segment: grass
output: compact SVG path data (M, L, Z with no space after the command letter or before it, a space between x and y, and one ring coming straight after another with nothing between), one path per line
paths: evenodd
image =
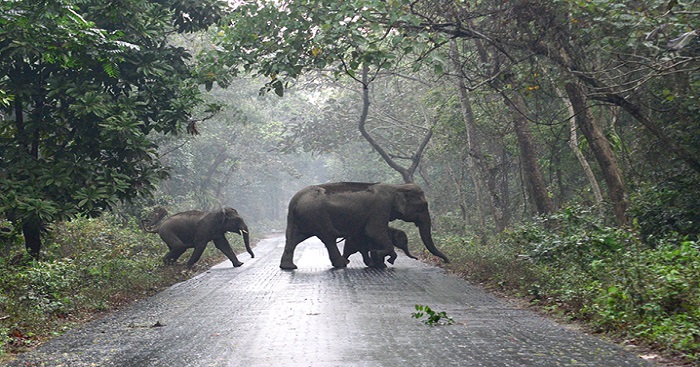
M185 253L177 265L164 266L161 259L168 249L156 234L143 233L135 223L120 224L115 217L106 216L98 219L79 218L71 222L56 224L49 237L45 239L41 261L36 261L27 256L19 239L9 236L4 239L4 252L0 259L0 363L9 359L15 354L29 350L46 340L108 312L120 309L135 300L147 297L173 284L187 279L225 259L223 255L213 246L209 246L200 260L191 271L182 263L189 257L189 252Z

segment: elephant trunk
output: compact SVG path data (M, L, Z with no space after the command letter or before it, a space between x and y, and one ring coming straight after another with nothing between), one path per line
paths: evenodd
M247 252L251 255L251 258L254 258L254 254L250 246L250 241L249 232L247 226L245 226L240 229L241 236L242 235Z
M431 226L430 219L428 218L416 224L418 226L421 239L427 249L434 255L442 258L445 263L449 263L449 259L439 250L435 246L432 237L431 230Z

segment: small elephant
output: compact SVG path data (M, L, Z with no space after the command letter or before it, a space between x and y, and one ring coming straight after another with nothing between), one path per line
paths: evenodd
M372 247L369 238L348 237L345 241L343 252L343 257L349 260L349 256L357 252L360 252L363 258L365 265L369 267L383 267L383 262L380 264L374 264L370 256L370 250ZM408 238L405 232L401 230L389 227L389 236L394 246L401 249L409 258L416 259L416 257L411 254L408 248Z
M448 259L434 244L431 233L431 222L428 203L422 190L415 184L395 184L348 182L338 182L309 186L296 193L290 201L288 209L285 247L280 262L280 268L290 270L298 268L293 261L295 250L298 244L314 235L323 242L328 252L332 265L337 268L345 268L349 261L341 255L336 243L336 239L358 237L371 244L370 255L374 264L383 264L386 256L391 264L396 257L388 229L389 222L398 219L416 224L422 241L429 252L449 263Z
M158 233L163 241L167 244L169 251L163 258L164 263L174 263L188 248L195 248L186 265L190 268L199 260L208 243L213 240L216 247L227 256L235 268L244 265L237 258L225 236L225 232L234 232L242 235L247 252L254 258L254 254L250 247L248 228L243 219L234 208L224 208L220 210L210 212L194 210L174 214L159 225L154 229L147 229L142 221L142 228L146 231L152 233ZM164 211L158 214L162 217L166 215ZM155 218L150 218L152 224Z

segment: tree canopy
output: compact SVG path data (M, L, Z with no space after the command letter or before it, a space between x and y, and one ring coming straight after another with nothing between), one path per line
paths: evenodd
M499 98L513 130L527 195L539 214L551 212L556 206L540 158L545 153L538 136L543 100L548 95L554 102L547 111L572 109L567 117L564 112L552 113L560 127L572 119L590 149L590 159L596 162L608 196L608 202L619 225L627 222L629 184L606 120L621 121L644 129L644 137L655 141L676 160L695 175L700 171L697 137L698 60L697 2L655 1L645 3L590 0L478 2L438 1L388 1L360 0L340 2L320 1L238 2L216 34L215 42L219 47L206 57L234 75L244 71L269 78L264 89L282 95L290 80L313 71L351 78L366 88L381 71L396 73L405 65L410 65L414 73L426 66L435 73L453 75L464 92L460 98L468 135L470 173L482 204L498 217L503 212L493 176L495 166L481 154L488 145L474 128L473 115L480 113L471 105L485 99ZM372 146L376 146L371 136L363 133ZM363 79L363 72L368 72L369 78ZM580 165L588 164L579 158Z
M153 190L156 182L166 174L148 134L154 133L175 134L182 132L193 123L192 109L201 101L197 78L191 66L191 56L184 48L173 46L168 39L175 33L203 30L221 17L219 2L159 1L134 0L115 2L88 1L84 2L28 0L2 2L0 10L0 84L2 113L0 124L0 207L5 216L22 229L29 252L38 256L41 244L40 234L46 224L80 214L97 215L117 202L129 200Z

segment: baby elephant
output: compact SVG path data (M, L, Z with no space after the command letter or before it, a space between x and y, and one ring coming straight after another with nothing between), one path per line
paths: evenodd
M142 224L143 229L151 233L158 233L169 249L163 260L166 263L174 263L188 248L195 248L186 265L190 268L199 260L208 243L214 241L215 246L229 258L235 268L244 264L238 260L225 236L225 232L234 232L242 235L246 249L253 258L253 252L250 247L248 228L244 221L233 208L224 208L220 210L209 212L195 210L178 213L171 216L154 229L149 230ZM160 215L165 216L164 211Z
M346 259L351 255L357 252L361 253L364 262L366 266L375 266L370 256L370 240L366 237L346 237L342 256ZM410 254L408 247L408 239L405 232L388 226L389 236L394 246L401 249L409 258L417 259L416 257Z

